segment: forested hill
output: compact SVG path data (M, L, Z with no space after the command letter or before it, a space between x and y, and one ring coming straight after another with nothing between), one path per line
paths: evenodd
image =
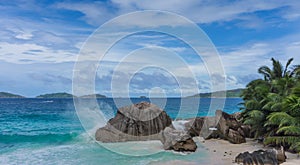
M24 96L19 95L5 92L0 92L0 98L24 98Z
M226 92L226 97L236 98L241 96L242 92L245 89L234 89L232 90L228 90L224 92ZM213 94L214 96L218 96L223 92L225 91L217 91L217 92L206 93L202 93L191 96L189 97L197 97L206 98L210 98Z

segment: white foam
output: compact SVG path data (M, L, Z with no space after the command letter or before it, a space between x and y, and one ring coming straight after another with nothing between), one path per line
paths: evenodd
M189 122L186 120L174 120L176 121L172 121L172 123L175 128L175 129L180 130L185 130L185 123Z
M153 154L165 151L162 144L159 140L153 140L149 141L136 141L128 142L110 143L100 143L101 145L114 152L125 155L138 156L144 156Z
M53 103L55 101L51 100L45 100L47 101L42 101L42 103Z

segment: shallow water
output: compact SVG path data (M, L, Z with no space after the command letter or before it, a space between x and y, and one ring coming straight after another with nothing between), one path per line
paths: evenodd
M157 153L146 156L131 156L115 153L105 148L94 141L82 127L77 117L72 99L0 99L0 164L134 164L138 165L149 164L153 164L172 161L176 160L180 161L197 162L195 163L204 162L206 154L205 150L199 143L197 152L185 155L163 150L159 142L139 142L141 143L130 142L112 146L116 151L132 151L131 155L147 155L147 153ZM166 105L164 109L173 119L178 118L183 119L193 117L194 113L188 113L191 111L197 110L197 116L203 116L207 114L211 100L206 98L200 99L200 105L193 105L194 99L188 99L189 105L180 105L180 99L167 99ZM108 119L112 117L117 109L112 99L98 99L99 106ZM243 101L238 98L227 98L224 110L230 114L239 110L238 103ZM148 99L130 99L135 103ZM180 107L184 109L184 113L178 113ZM159 99L157 99L151 102L159 103ZM175 124L180 128L180 121ZM122 102L121 98L118 102Z

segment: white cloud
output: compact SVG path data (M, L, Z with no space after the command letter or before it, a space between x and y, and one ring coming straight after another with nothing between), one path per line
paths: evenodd
M73 54L69 52L61 50L51 49L47 47L38 45L36 44L12 44L4 42L0 42L0 52L1 50L0 60L6 61L12 63L34 63L38 62L55 63L73 61L76 59L76 54Z
M0 6L0 9L5 12L8 11L14 13L10 16L3 15L0 19L0 52L1 50L0 60L12 63L51 63L74 62L78 51L84 43L84 41L94 29L82 22L82 20L95 27L116 16L132 11L138 11L150 9L159 10L165 10L183 15L196 22L205 24L216 23L238 20L235 24L240 27L255 28L259 28L267 21L272 25L282 21L282 17L287 23L284 25L289 27L289 23L296 24L299 18L300 5L299 1L290 1L280 0L276 1L260 0L232 1L223 1L191 0L184 1L180 0L167 0L163 1L159 0L144 1L134 0L112 0L105 2L88 2L83 3L79 2L62 2L46 8L53 11L46 11L41 6L35 5L31 2L25 4L21 3L18 6L20 10L29 11L39 13L39 19L24 16L14 7L7 8ZM300 51L300 35L295 32L290 32L291 36L270 40L255 40L255 38L250 42L232 47L229 42L230 47L225 48L221 53L221 58L224 65L227 85L228 88L234 88L243 86L250 79L256 76L257 68L262 65L270 64L270 58L274 57L280 60L284 63L289 57L295 57L294 64L300 61L300 57L298 54ZM209 75L203 63L198 62L192 63L195 59L191 58L187 66L181 65L177 65L173 57L153 56L157 52L153 51L143 52L149 56L145 56L132 58L126 63L127 67L122 72L129 73L136 63L164 65L177 76L188 79L191 75L186 74L190 69L201 85L201 83L206 90L209 86ZM176 41L168 39L163 36L155 35L137 35L118 46L107 55L104 60L114 63L110 65L104 61L105 72L100 76L106 76L111 73L109 69L113 67L118 62L129 53L137 47L155 47L164 45L172 52L184 54L187 48L183 46L173 45ZM142 17L137 16L130 19L119 21L118 25L135 25L145 27L168 25L175 26L183 23L176 19L172 19L166 15L162 15L153 20L156 15L152 13ZM64 16L58 14L57 9L62 10L71 10L82 14L81 21L76 21L65 20ZM276 16L281 18L273 22L273 11L267 14L271 14L267 20L256 15L257 11L276 10ZM119 28L118 33L109 33L104 37L105 44L110 43L112 36L120 36L128 33ZM99 54L95 51L91 51L88 60L92 59ZM185 54L184 61L189 58L189 54ZM101 48L106 45L95 45L94 46ZM72 18L77 19L78 15L75 14ZM174 89L174 93L178 92L178 89ZM189 90L187 85L185 90ZM68 20L71 17L66 16ZM196 92L191 90L191 93Z
M145 10L161 10L173 12L184 16L198 23L206 23L230 21L235 19L244 18L243 14L247 14L259 11L270 10L277 9L283 7L287 7L292 8L282 15L283 18L290 19L295 19L299 17L299 13L298 13L300 6L297 1L287 1L281 0L277 1L259 0L233 1L221 1L189 0L184 1L180 0L163 0L165 1L157 0L146 1L134 0L112 0L109 2L94 2L89 4L77 3L60 3L55 7L78 11L84 14L83 18L89 23L93 25L99 25L108 19L122 14L134 11ZM140 25L154 25L146 19L135 18L140 20ZM159 23L163 24L165 22L157 20L156 25ZM110 10L106 9L110 7Z
M62 2L55 5L58 8L66 9L71 10L78 11L84 14L85 15L81 19L92 25L99 25L103 23L105 21L114 16L115 16L108 7L106 3L104 2L96 1L98 2L86 3L70 3Z
M256 74L258 75L257 70L260 66L265 65L271 66L271 58L273 57L279 60L284 64L289 58L293 57L294 59L293 64L297 64L300 60L300 56L296 54L300 51L300 41L297 34L292 35L294 36L285 37L274 40L267 41L261 42L247 43L249 44L242 45L234 49L227 50L226 52L221 52L221 58L223 62L226 73L227 74L235 76L241 76L239 77Z
M15 38L19 39L28 40L32 38L34 36L30 33L22 32L21 33L16 35Z

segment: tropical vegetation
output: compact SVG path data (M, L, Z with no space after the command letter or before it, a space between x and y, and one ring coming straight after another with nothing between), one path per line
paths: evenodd
M244 101L242 111L242 118L244 123L250 125L253 137L263 139L263 142L267 145L272 145L283 146L291 151L300 152L300 65L291 65L293 61L293 58L289 59L284 66L279 60L271 59L272 64L271 68L267 66L262 66L258 69L258 73L264 78L251 81L246 87L246 88L242 93L242 97Z

